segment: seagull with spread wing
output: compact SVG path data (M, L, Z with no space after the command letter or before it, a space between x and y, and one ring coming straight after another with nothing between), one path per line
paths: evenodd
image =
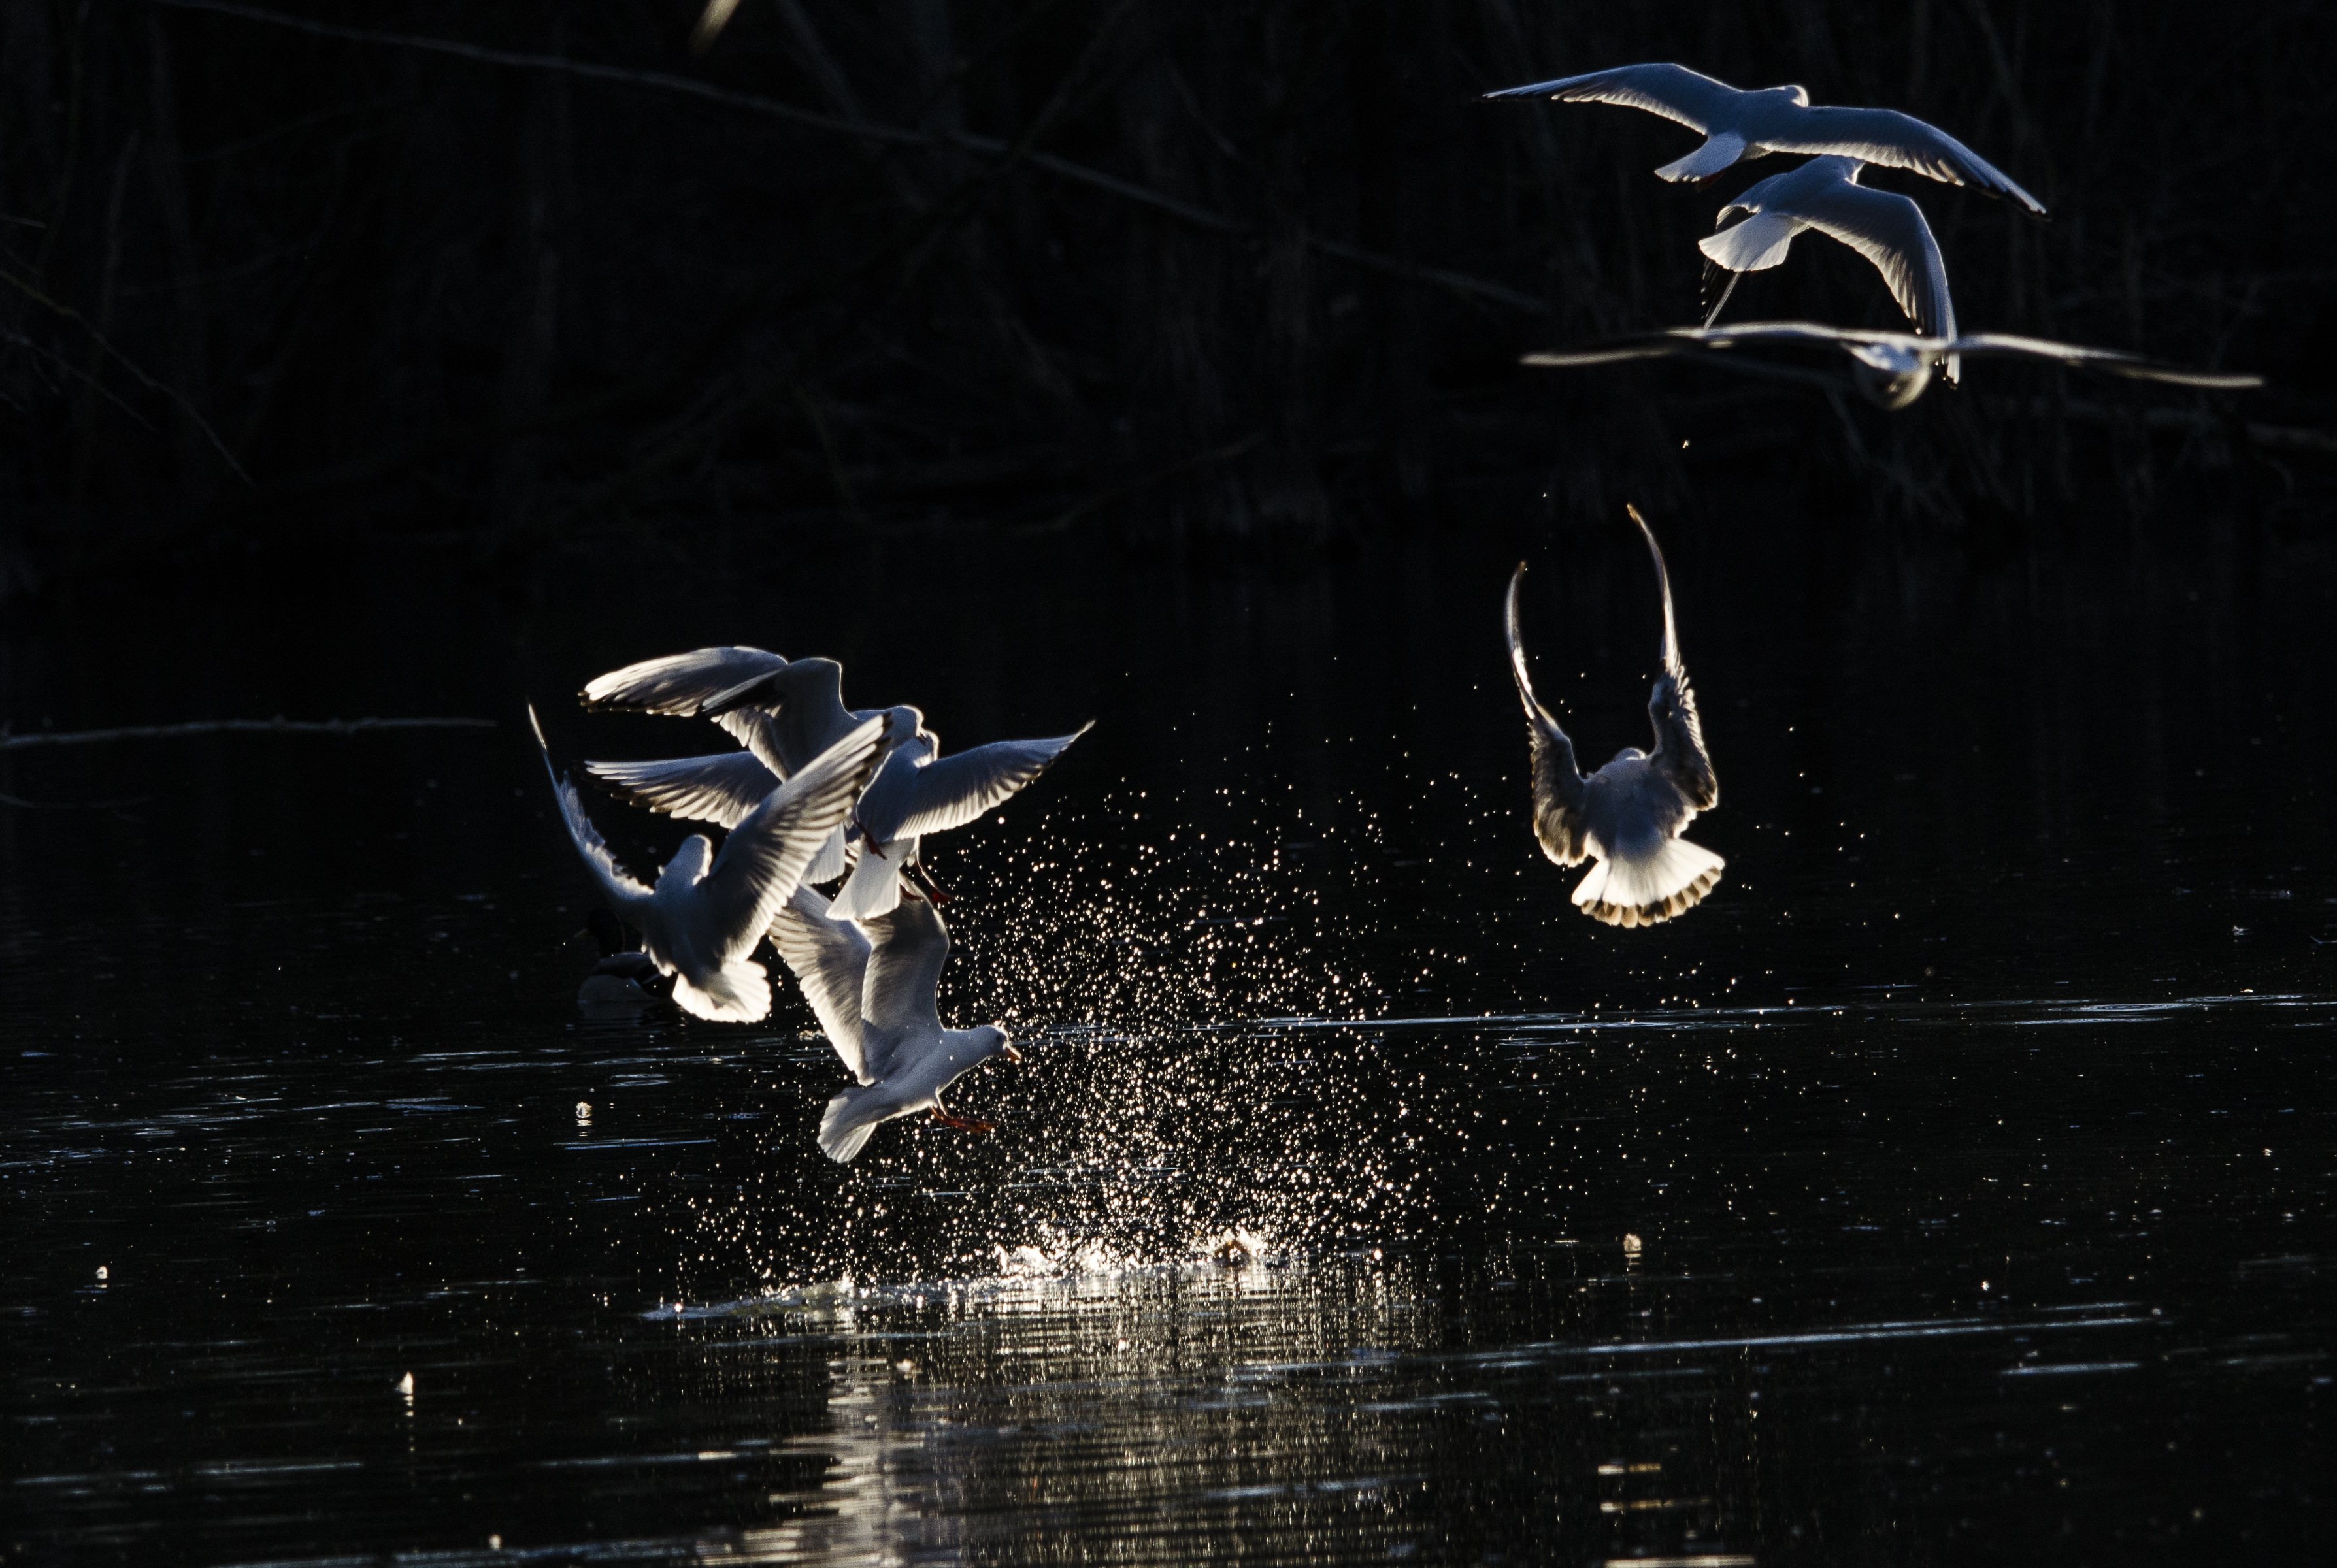
M937 1015L937 986L951 949L947 930L930 900L904 893L894 910L864 926L832 914L828 901L809 889L797 889L778 912L772 932L775 944L801 985L826 1037L857 1082L827 1102L817 1136L823 1152L840 1163L852 1161L882 1122L927 1110L943 1124L963 1130L992 1131L988 1122L950 1115L941 1105L940 1092L973 1067L994 1056L1022 1059L1005 1032L992 1025L969 1029L944 1029Z
M731 829L718 854L705 834L685 839L650 888L625 872L586 813L575 784L554 771L532 706L529 712L570 839L618 918L640 931L642 947L660 972L674 976L674 1001L691 1015L714 1021L755 1022L768 1016L772 1002L767 969L748 958L823 845L844 820L876 768L883 721L870 717L771 791Z
M2195 370L2128 353L2012 334L1970 333L1944 341L1887 331L1841 328L1807 322L1763 322L1700 328L1679 328L1623 336L1574 349L1529 354L1521 361L1528 365L1569 367L1657 357L1692 356L1744 372L1839 385L1840 378L1770 363L1768 353L1804 351L1848 359L1853 386L1879 406L1896 411L1914 404L1932 382L1935 361L1941 356L2008 359L2052 365L2153 383L2214 390L2244 390L2262 386L2264 378L2254 374Z
M922 837L971 823L1031 783L1093 726L1091 721L1071 735L1043 739L1002 741L945 756L938 755L939 738L927 731L892 752L861 799L854 826L859 835L860 852L851 875L834 900L834 913L863 921L892 911L903 895L904 878L935 902L948 902L918 862Z
M1755 183L1721 209L1715 232L1697 242L1713 268L1733 275L1703 324L1710 327L1742 273L1775 268L1785 260L1794 237L1814 229L1855 250L1875 266L1921 337L1945 340L1956 337L1954 310L1940 248L1921 208L1908 197L1866 188L1857 182L1863 165L1853 158L1827 156ZM1951 385L1961 369L1955 352L1943 345L1931 349Z
M1657 741L1652 754L1628 747L1588 778L1579 774L1571 740L1532 693L1520 630L1519 597L1525 567L1521 561L1509 584L1504 625L1513 675L1528 717L1531 740L1534 829L1546 855L1562 867L1596 856L1598 862L1572 893L1572 901L1595 920L1626 928L1661 922L1693 908L1718 882L1725 863L1721 856L1679 837L1698 812L1716 806L1718 788L1677 645L1672 600L1663 556L1651 529L1633 506L1627 511L1646 538L1655 563L1664 609L1662 667L1648 705Z
M1935 180L2014 200L2031 214L2044 216L2043 204L1957 140L1920 120L1893 110L1813 106L1800 85L1743 91L1675 63L1641 63L1495 92L1487 98L1549 98L1556 101L1607 102L1645 110L1682 124L1707 137L1697 151L1654 171L1666 180L1707 180L1739 161L1773 153L1841 155L1857 161L1908 170Z

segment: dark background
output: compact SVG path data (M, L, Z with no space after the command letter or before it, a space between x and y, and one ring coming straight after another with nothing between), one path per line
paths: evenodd
M2000 541L2068 506L2182 520L2203 496L2247 519L2308 527L2329 460L2332 213L2322 168L2336 61L2325 7L1931 0L1873 5L1791 0L1710 7L1266 0L1195 6L1154 0L753 0L703 54L691 51L692 0L496 5L20 0L0 18L0 595L24 596L269 548L334 565L386 539L503 572L618 541L680 558L913 528L1099 533L1117 548L1301 557L1366 534L1511 529L1522 511L1736 506L1745 493ZM1521 350L1694 318L1699 259L1691 248L1726 197L1778 165L1741 166L1709 190L1664 185L1648 171L1695 144L1686 129L1618 107L1479 102L1484 90L1637 59L1677 59L1745 86L1798 81L1820 102L1899 105L1965 140L2052 207L2045 225L1970 191L1876 170L1926 204L1970 327L2044 333L2270 375L2269 392L2216 403L1990 365L1902 417L1702 371L1521 372ZM1810 239L1785 268L1746 279L1730 313L1889 325L1897 316L1873 271L1844 248Z

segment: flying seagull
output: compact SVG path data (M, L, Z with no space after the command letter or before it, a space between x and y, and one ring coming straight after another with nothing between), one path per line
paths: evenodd
M892 752L861 799L854 826L860 835L860 855L850 877L836 896L833 913L863 921L892 910L900 899L904 876L936 901L946 901L917 863L922 836L960 827L979 818L1035 779L1092 726L1092 721L1071 735L1044 739L998 742L946 756L938 756L939 739L927 731Z
M1912 116L1892 110L1811 106L1804 88L1788 85L1745 92L1672 63L1631 65L1491 93L1487 98L1550 98L1556 101L1608 102L1642 109L1687 126L1708 138L1696 151L1655 171L1660 178L1676 181L1710 179L1737 162L1771 153L1830 154L1917 172L1932 179L2015 200L2032 214L2044 216L2044 204L1952 137Z
M624 872L584 811L575 784L553 771L547 745L543 759L572 842L617 915L641 932L643 948L660 972L675 976L673 1000L692 1015L715 1021L755 1022L768 1015L771 1000L767 969L748 957L825 842L842 822L875 769L883 721L872 717L775 789L729 832L719 854L703 833L687 838L660 873L654 890ZM541 747L544 739L531 706L528 713Z
M2208 389L2241 390L2263 385L2262 377L2254 375L2192 370L2124 352L2009 334L1969 334L1945 342L1894 332L1840 328L1804 322L1767 322L1628 335L1575 349L1527 355L1522 364L1545 366L1581 366L1646 358L1688 355L1743 371L1839 385L1835 378L1771 365L1757 351L1806 349L1847 357L1855 388L1884 409L1902 409L1916 401L1931 385L1937 357L2008 358L2053 364L2132 379Z
M1736 275L1781 265L1795 236L1812 228L1855 249L1880 270L1894 298L1923 337L1952 339L1957 332L1942 255L1920 207L1910 198L1858 185L1862 163L1851 157L1821 157L1751 186L1719 212L1716 232L1697 243L1713 266ZM1943 358L1946 379L1956 382L1961 367L1952 351L1934 349ZM1710 327L1737 280L1734 275L1703 324Z
M905 893L893 911L863 927L831 914L828 901L809 889L797 889L778 913L772 933L776 946L799 982L832 1046L857 1081L827 1102L817 1136L823 1152L840 1163L852 1161L881 1122L926 1110L950 1127L992 1131L991 1124L951 1115L941 1106L940 1092L970 1069L995 1055L1022 1060L1006 1033L992 1025L968 1030L944 1028L937 1015L937 988L951 947L945 927L931 901Z
M594 678L580 696L587 708L710 717L746 749L739 753L659 763L585 764L625 797L650 809L730 826L782 782L871 716L886 720L880 755L905 743L922 730L923 715L912 706L878 710L847 710L841 697L842 666L834 660L817 657L791 660L752 647L717 647L640 662ZM804 878L817 884L845 874L848 855L846 831L838 827Z
M1678 836L1698 813L1716 806L1718 789L1677 640L1673 606L1663 556L1652 531L1634 507L1626 509L1645 536L1655 562L1664 609L1663 667L1648 704L1657 742L1652 754L1628 747L1587 779L1578 770L1572 742L1531 691L1520 630L1519 595L1525 567L1521 561L1508 588L1505 627L1512 670L1529 721L1532 750L1534 827L1543 851L1553 862L1565 867L1594 855L1599 862L1572 893L1572 901L1595 920L1627 928L1670 920L1699 902L1720 879L1723 858Z

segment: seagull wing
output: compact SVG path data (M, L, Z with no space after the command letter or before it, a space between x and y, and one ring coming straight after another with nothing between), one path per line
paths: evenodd
M1915 348L1921 341L1907 335L1833 327L1813 323L1789 322L1752 322L1700 329L1675 329L1677 336L1701 347L1722 350L1741 346L1821 347L1839 351L1848 345L1895 340Z
M871 807L864 804L864 820L879 842L910 838L958 828L981 817L1035 779L1093 724L1071 735L1046 739L998 742L940 758L905 774L903 787Z
M1925 337L1953 338L1956 331L1952 304L1940 248L1920 207L1910 198L1843 180L1798 194L1788 206L1766 209L1796 217L1866 257L1881 272L1899 305Z
M1512 671L1529 721L1531 742L1534 824L1537 836L1547 856L1560 865L1574 865L1585 857L1587 788L1576 763L1572 744L1530 688L1520 629L1519 596L1525 566L1521 562L1510 583L1506 602L1505 628Z
M528 712L565 825L577 852L619 913L624 915L649 904L652 899L651 890L620 868L606 842L583 809L580 794L572 783L554 772L542 729L531 704Z
M1689 328L1618 336L1571 349L1537 352L1522 355L1521 363L1527 365L1558 367L1591 365L1679 355L1700 346Z
M748 675L729 687L708 694L694 710L728 727L737 720L743 743L772 754L765 759L787 778L841 740L858 722L846 707L841 696L842 666L832 659L813 657L795 660L781 669Z
M1663 606L1664 631L1661 653L1663 671L1656 685L1648 705L1657 743L1649 759L1653 766L1674 784L1688 805L1696 811L1709 810L1717 803L1719 787L1704 742L1690 683L1678 652L1673 601L1664 556L1650 527L1633 505L1626 509L1647 540L1657 570Z
M582 766L631 804L688 820L710 822L727 829L735 827L777 788L781 782L752 752L744 752L660 761L619 762L586 762Z
M779 954L796 978L828 1039L850 1072L863 1084L875 1081L865 1062L862 997L872 949L866 934L852 921L830 915L828 900L812 889L798 886L775 918L770 933Z
M784 668L788 662L780 656L750 647L710 648L639 662L594 678L583 689L580 697L586 706L683 716L694 715L702 701L753 677Z
M1486 93L1487 98L1547 97L1559 102L1596 102L1638 108L1707 134L1734 122L1741 91L1676 63L1641 63Z
M884 723L873 718L858 727L773 792L730 832L699 889L712 912L713 935L721 946L720 961L727 964L747 957L795 890L831 833L842 823L875 767Z
M1571 349L1538 352L1522 356L1521 364L1538 366L1579 366L1702 352L1723 351L1741 346L1808 346L1839 350L1846 341L1865 342L1895 335L1912 346L1918 341L1905 336L1849 330L1801 322L1759 322L1709 327L1681 327L1619 336Z
M904 894L895 910L868 922L873 943L861 1003L873 1058L869 1069L881 1078L894 1072L893 1048L907 1038L936 1038L943 1033L937 1008L938 984L951 948L942 918L930 901Z
M1783 135L1764 133L1760 143L1776 152L1850 156L1866 163L1905 169L1947 183L1973 187L2019 201L2030 213L2042 216L2047 209L2037 199L1953 137L1920 120L1896 110L1815 106L1793 112Z
M2191 370L2121 351L2090 347L2017 335L1981 333L1959 338L1953 346L1957 353L1976 357L2015 357L2044 359L2130 378L2212 389L2240 390L2261 386L2264 379L2255 375Z

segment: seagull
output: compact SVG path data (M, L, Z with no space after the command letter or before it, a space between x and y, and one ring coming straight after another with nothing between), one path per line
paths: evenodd
M1548 97L1556 101L1608 102L1646 110L1704 133L1708 140L1694 152L1654 171L1667 181L1709 180L1739 161L1772 153L1838 154L1868 163L1909 170L1935 180L2015 200L2032 215L2044 216L2043 204L1957 140L1920 120L1892 110L1810 106L1806 91L1798 85L1742 91L1673 63L1631 65L1487 93L1488 99Z
M623 872L585 812L575 785L554 771L532 705L529 713L570 837L617 915L641 931L643 948L660 972L675 976L673 1000L691 1015L714 1021L755 1022L768 1016L772 1004L767 969L748 958L824 842L844 819L875 770L883 723L871 717L773 791L729 833L719 854L703 833L689 836L660 872L654 891Z
M960 827L979 818L1031 783L1094 725L1092 720L1071 735L1044 739L998 742L942 757L937 736L924 732L892 752L859 802L855 827L861 837L861 853L851 876L835 898L834 914L864 921L891 911L900 900L904 876L934 902L947 902L918 863L922 836Z
M968 1030L944 1028L937 1015L937 988L951 947L945 926L930 900L905 894L892 911L863 926L832 915L830 902L813 890L798 888L779 911L772 931L776 947L797 977L832 1046L857 1081L827 1102L817 1135L822 1151L841 1164L856 1158L879 1123L924 1110L946 1125L970 1131L993 1131L992 1124L951 1115L941 1106L940 1092L970 1069L995 1055L1018 1063L1022 1057L1004 1031L992 1025Z
M1725 863L1721 856L1678 837L1698 812L1716 806L1718 790L1685 669L1678 656L1673 606L1663 556L1652 531L1635 507L1626 508L1653 554L1664 606L1663 668L1648 704L1657 743L1651 755L1629 747L1586 779L1577 768L1572 742L1532 694L1520 631L1519 591L1526 566L1521 561L1508 588L1505 625L1511 667L1529 721L1532 746L1534 829L1545 854L1561 867L1595 855L1599 862L1572 892L1572 901L1594 920L1628 928L1667 920L1698 903L1718 881Z
M2130 379L2209 389L2242 390L2264 385L2258 375L2190 370L2128 353L2009 334L1968 334L1945 342L1901 333L1833 327L1807 322L1768 322L1629 335L1574 349L1527 355L1521 363L1543 366L1581 366L1646 358L1691 355L1745 372L1839 385L1833 377L1772 365L1757 355L1737 355L1735 349L1812 349L1847 356L1856 389L1882 408L1896 410L1911 405L1929 388L1937 356L2021 359L2094 371Z
M923 715L905 705L880 710L847 710L841 696L842 666L819 657L795 660L750 647L717 647L640 662L594 678L580 696L586 707L710 717L746 749L730 756L689 758L666 763L585 764L636 804L681 816L715 821L727 827L758 804L770 789L833 745L856 725L875 716L887 721L879 754L888 753L923 730ZM817 884L845 874L848 851L846 834L839 826L804 878Z
M596 906L589 914L583 933L592 936L601 955L580 988L577 999L582 1007L645 1005L652 999L646 987L659 979L657 966L607 909Z
M1868 189L1856 182L1863 166L1854 157L1814 157L1798 168L1757 182L1720 210L1716 232L1697 243L1713 266L1737 275L1782 264L1794 237L1814 228L1855 249L1879 269L1895 299L1924 338L1951 339L1957 335L1953 309L1941 251L1920 207L1908 197ZM1933 349L1943 359L1946 380L1954 384L1961 370L1954 352ZM1709 328L1738 279L1734 275L1702 325Z

